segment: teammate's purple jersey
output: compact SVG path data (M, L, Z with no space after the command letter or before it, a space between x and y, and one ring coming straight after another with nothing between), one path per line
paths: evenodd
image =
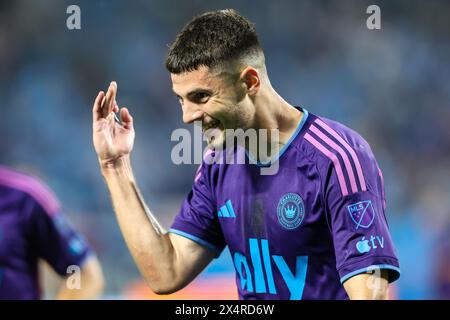
M354 131L336 122L310 114L303 108L304 115L293 136L279 152L279 172L274 175L261 175L260 166L252 164L202 164L192 188L172 226L170 232L187 237L214 251L218 254L228 245L236 271L236 281L240 299L349 299L341 283L355 275L367 272L374 268L389 270L389 282L395 281L399 276L399 265L385 216L385 200L382 174L367 142Z
M67 268L72 265L80 267L91 252L83 238L74 231L65 221L61 213L60 205L49 189L42 183L35 178L8 169L0 166L0 299L39 299L41 295L38 277L38 259L41 258L47 261L57 273L64 277L69 275Z

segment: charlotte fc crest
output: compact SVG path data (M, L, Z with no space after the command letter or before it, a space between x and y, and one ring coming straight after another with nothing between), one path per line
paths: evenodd
M277 209L278 220L282 227L286 229L291 230L296 228L300 226L304 218L305 213L303 200L298 194L294 193L288 193L280 198Z

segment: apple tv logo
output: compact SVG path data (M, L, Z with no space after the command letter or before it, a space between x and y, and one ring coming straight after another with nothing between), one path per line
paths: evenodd
M379 247L384 248L384 239L383 237L375 236L370 236L370 239L365 239L365 236L363 236L360 241L359 240L356 244L356 249L357 249L359 253L363 254L369 252L373 249L375 250Z

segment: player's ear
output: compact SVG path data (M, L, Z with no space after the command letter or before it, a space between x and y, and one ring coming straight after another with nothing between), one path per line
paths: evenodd
M248 95L254 96L259 90L261 84L260 77L259 73L258 72L255 68L248 66L241 72L240 76L240 80L245 84L246 90Z

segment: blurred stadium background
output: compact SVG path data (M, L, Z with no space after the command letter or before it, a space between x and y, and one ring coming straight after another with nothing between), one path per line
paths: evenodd
M170 78L163 65L166 50L178 31L194 15L211 9L234 8L255 22L266 54L268 68L274 87L292 104L301 105L315 113L338 120L362 133L371 145L385 175L389 223L401 263L402 275L394 287L391 297L401 299L450 299L450 33L450 1L416 1L297 1L180 1L170 0L112 1L0 0L0 163L38 175L55 191L72 223L88 238L102 262L107 284L104 299L236 298L233 267L227 250L194 283L176 295L156 297L146 288L127 250L115 219L107 190L99 171L91 140L91 106L96 93L114 79L119 83L119 105L127 105L134 115L137 135L133 160L136 175L145 198L164 226L169 226L192 182L196 165L172 165L170 133L176 128L183 127L180 108L171 91ZM366 28L366 7L375 3L381 7L382 29L371 31ZM68 30L66 9L72 3L81 7L81 30Z

